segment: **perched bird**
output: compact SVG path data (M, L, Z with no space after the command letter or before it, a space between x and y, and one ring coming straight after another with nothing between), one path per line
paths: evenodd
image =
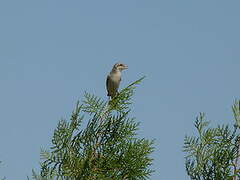
M112 99L116 94L117 96L119 86L121 79L121 71L126 69L129 68L125 65L121 63L116 63L113 67L111 71L107 77L106 84L107 92L108 92L107 96L110 96Z

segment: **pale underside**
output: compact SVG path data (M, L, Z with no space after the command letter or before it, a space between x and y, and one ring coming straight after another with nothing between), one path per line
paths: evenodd
M110 73L107 77L107 79L106 84L108 93L107 96L111 96L112 99L118 92L119 85L121 80L121 74L119 73Z

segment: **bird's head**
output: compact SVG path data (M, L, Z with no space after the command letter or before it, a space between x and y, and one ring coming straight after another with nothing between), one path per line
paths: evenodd
M116 63L113 67L113 70L117 70L121 71L129 68L128 67L128 66L124 64L120 63Z

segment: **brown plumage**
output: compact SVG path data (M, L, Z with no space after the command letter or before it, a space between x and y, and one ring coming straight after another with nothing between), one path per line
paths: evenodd
M127 66L121 63L117 63L113 66L112 70L107 77L106 84L107 92L108 92L107 96L110 96L112 99L118 92L118 90L121 79L121 71L128 68Z

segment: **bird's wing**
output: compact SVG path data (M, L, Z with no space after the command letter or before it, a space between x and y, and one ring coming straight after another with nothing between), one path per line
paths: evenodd
M109 86L110 88L109 84L110 80L110 75L108 75L106 81L106 86L108 93L108 97L109 95Z
M110 76L108 74L106 81L106 87L108 87L109 83Z

